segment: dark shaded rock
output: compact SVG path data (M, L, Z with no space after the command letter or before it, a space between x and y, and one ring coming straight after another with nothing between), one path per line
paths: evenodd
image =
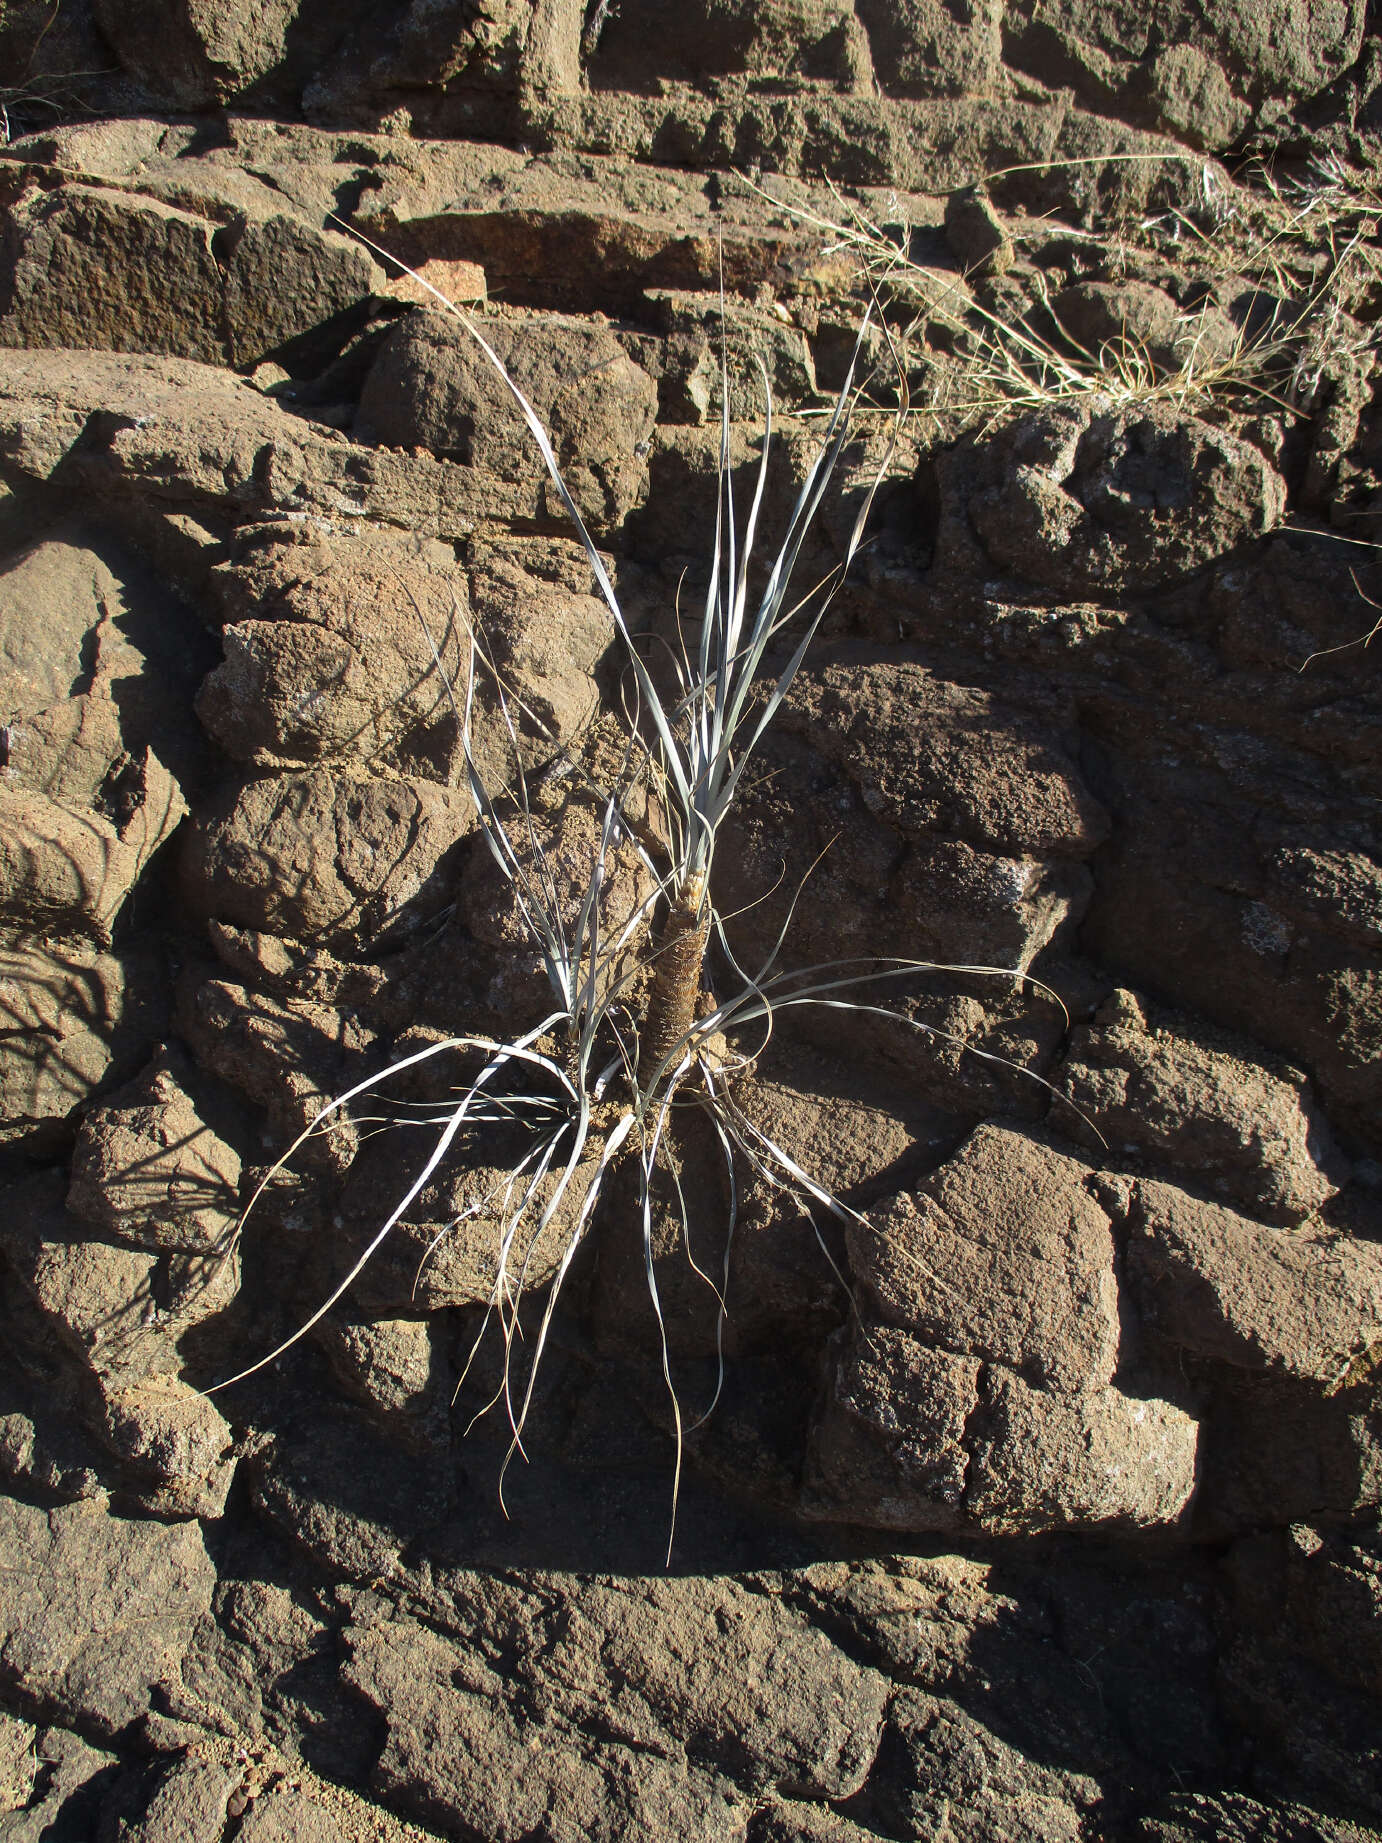
M960 490L965 512L990 561L1015 577L1072 599L1168 586L1279 523L1285 508L1285 484L1259 450L1204 422L1155 403L1139 410L1055 407L1015 424L974 457L973 485ZM952 475L965 461L946 462L942 472Z
M127 1522L89 1504L44 1510L0 1498L0 1538L7 1565L0 1579L0 1620L6 1637L0 1649L0 1673L10 1693L48 1717L113 1736L147 1713L155 1688L176 1668L190 1640L192 1623L209 1609L215 1574L195 1523Z
M1130 1213L1129 1278L1140 1313L1164 1336L1195 1355L1239 1369L1272 1372L1336 1388L1382 1344L1382 1252L1375 1243L1359 1241L1322 1228L1292 1231L1269 1228L1168 1185L1142 1180L1135 1185Z
M917 1690L903 1690L893 1702L871 1794L881 1815L904 1834L922 1837L952 1836L960 1843L1077 1843L1087 1835L1084 1817L1101 1803L1101 1789L1093 1778L1037 1764L961 1708Z
M859 787L866 807L907 835L948 834L986 851L1063 857L1088 855L1106 836L1108 819L1055 738L987 692L946 682L917 664L863 660L808 666L797 680L782 716L783 726L804 734L828 759L839 762Z
M1298 1078L1168 1030L1148 1030L1134 1002L1113 1018L1072 1032L1070 1052L1057 1084L1061 1093L1116 1152L1133 1152L1199 1181L1269 1222L1294 1226L1314 1214L1334 1195L1348 1167L1333 1152L1327 1128L1305 1084ZM1093 1144L1088 1127L1077 1121L1071 1130Z
M215 1247L239 1216L240 1157L206 1121L171 1063L165 1057L103 1105L84 1114L75 1149L67 1204L72 1213L101 1233L136 1246L199 1252Z
M946 242L967 275L995 276L1007 273L1016 258L1012 240L983 188L975 187L951 194L946 202L944 224Z

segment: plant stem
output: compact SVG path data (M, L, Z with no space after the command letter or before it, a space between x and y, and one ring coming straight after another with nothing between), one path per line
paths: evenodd
M705 876L695 871L675 897L654 944L653 976L642 1030L639 1034L639 1083L647 1094L688 1034L694 1021L701 971L709 933L709 915L705 911Z

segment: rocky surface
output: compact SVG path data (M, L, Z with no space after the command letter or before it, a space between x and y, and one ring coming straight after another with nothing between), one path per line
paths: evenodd
M1217 8L872 0L208 5L202 0L8 0L0 29L0 1837L186 1840L697 1838L777 1843L1382 1837L1382 845L1378 840L1382 49L1363 0ZM537 1027L550 992L529 924L534 894L574 929L602 858L603 791L622 778L627 825L592 901L636 1008L667 814L625 735L638 692L557 489L490 363L432 289L469 315L533 405L657 676L700 617L724 439L744 514L771 397L775 456L758 513L762 556L786 529L870 294L866 404L799 561L802 588L836 568L877 467L868 539L743 782L721 838L714 896L739 965L927 961L934 969L720 1040L726 1106L842 1207L814 1212L677 1109L642 1237L628 1165L614 1161L588 1242L564 1268L593 1154L552 1214L561 1164L525 1164L513 1099L422 1176L424 1126L475 1078L471 1047ZM495 795L514 844L501 869L476 818L476 782ZM567 1277L529 1403L519 1383L558 1275ZM525 1288L507 1370L492 1309ZM403 1057L387 1106L369 1083ZM900 371L912 411L889 436Z

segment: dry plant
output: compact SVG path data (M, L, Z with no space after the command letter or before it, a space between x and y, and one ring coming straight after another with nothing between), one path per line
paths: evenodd
M746 181L761 197L828 239L826 254L852 253L869 285L900 322L902 347L923 327L943 337L950 361L935 368L933 384L915 395L915 407L948 429L997 425L1019 415L1057 404L1086 402L1121 409L1166 402L1190 414L1225 406L1304 414L1313 408L1325 372L1344 358L1358 357L1378 344L1377 326L1355 322L1348 311L1366 287L1382 285L1378 244L1382 194L1368 177L1333 161L1319 166L1308 180L1278 185L1265 176L1259 189L1230 185L1207 163L1195 209L1170 211L1121 231L1115 245L1119 263L1173 249L1180 264L1204 275L1204 301L1180 317L1171 361L1125 329L1091 348L1062 324L1040 270L1030 278L1031 300L1020 318L976 300L963 277L918 263L910 254L908 232L876 218L832 187L833 209L814 210ZM1228 274L1275 296L1259 323L1233 326L1229 338L1209 284ZM1044 220L1030 235L1050 236L1054 227Z
M798 599L792 583L805 541L839 466L861 389L857 374L868 322L760 589L754 555L772 454L772 406L766 371L764 440L751 498L740 519L730 465L728 366L723 359L718 501L706 600L696 640L680 639L670 691L649 670L604 562L568 490L542 422L478 327L440 294L436 297L489 359L522 415L583 546L637 693L625 717L627 770L650 777L667 818L665 849L656 854L627 818L627 776L602 794L599 842L574 916L534 816L512 704L501 684L496 691L514 762L513 788L504 796L485 784L473 748L477 681L487 664L481 638L472 634L470 674L453 698L478 825L546 972L551 1008L511 1038L458 1034L409 1052L331 1100L257 1185L234 1234L295 1151L401 1076L440 1056L460 1058L467 1073L455 1097L408 1117L436 1134L414 1177L338 1286L278 1347L218 1388L271 1364L338 1303L449 1159L482 1163L485 1136L502 1132L507 1158L494 1183L440 1230L423 1263L445 1236L477 1218L492 1227L492 1287L466 1373L493 1325L503 1342L502 1380L490 1407L502 1401L512 1434L506 1465L523 1450L524 1430L562 1287L617 1165L632 1169L646 1278L676 1435L673 1524L686 1430L671 1368L654 1258L655 1178L665 1175L690 1262L690 1207L668 1149L680 1109L697 1107L709 1122L724 1161L729 1199L720 1276L695 1268L715 1297L722 1332L730 1250L744 1177L794 1197L821 1240L812 1212L855 1216L751 1118L734 1092L782 1014L807 1006L871 1012L886 1009L859 996L862 985L932 971L989 976L1040 987L1020 969L852 959L791 971L778 964L790 920L761 964L746 968L735 955L712 897L715 847L755 749L791 687L829 603L860 546L875 492L889 464L886 454L861 498L842 557L827 578ZM520 1310L549 1230L562 1242L525 1364L519 1364ZM632 850L643 867L646 892L621 913L607 914L618 853ZM720 963L715 998L706 991L701 966L712 942Z

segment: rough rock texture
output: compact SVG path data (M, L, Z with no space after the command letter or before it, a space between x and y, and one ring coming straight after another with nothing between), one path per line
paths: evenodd
M0 1836L162 1843L659 1837L763 1843L1381 1838L1382 857L1377 840L1382 52L1364 0L1231 6L924 0L625 1L10 0L0 7L0 1608ZM692 1012L767 995L772 1015L705 1037L705 1071L628 1127L676 804L630 731L695 674L725 455L736 511L718 527L753 607L852 364L865 395L798 555L788 604L837 572L866 508L864 541L780 708L750 700L709 892L718 914ZM430 285L461 305L533 405L600 555L589 556L510 393ZM584 1045L553 1018L553 973L617 1009ZM766 689L806 627L794 611L759 675ZM611 621L608 580L649 681Z

